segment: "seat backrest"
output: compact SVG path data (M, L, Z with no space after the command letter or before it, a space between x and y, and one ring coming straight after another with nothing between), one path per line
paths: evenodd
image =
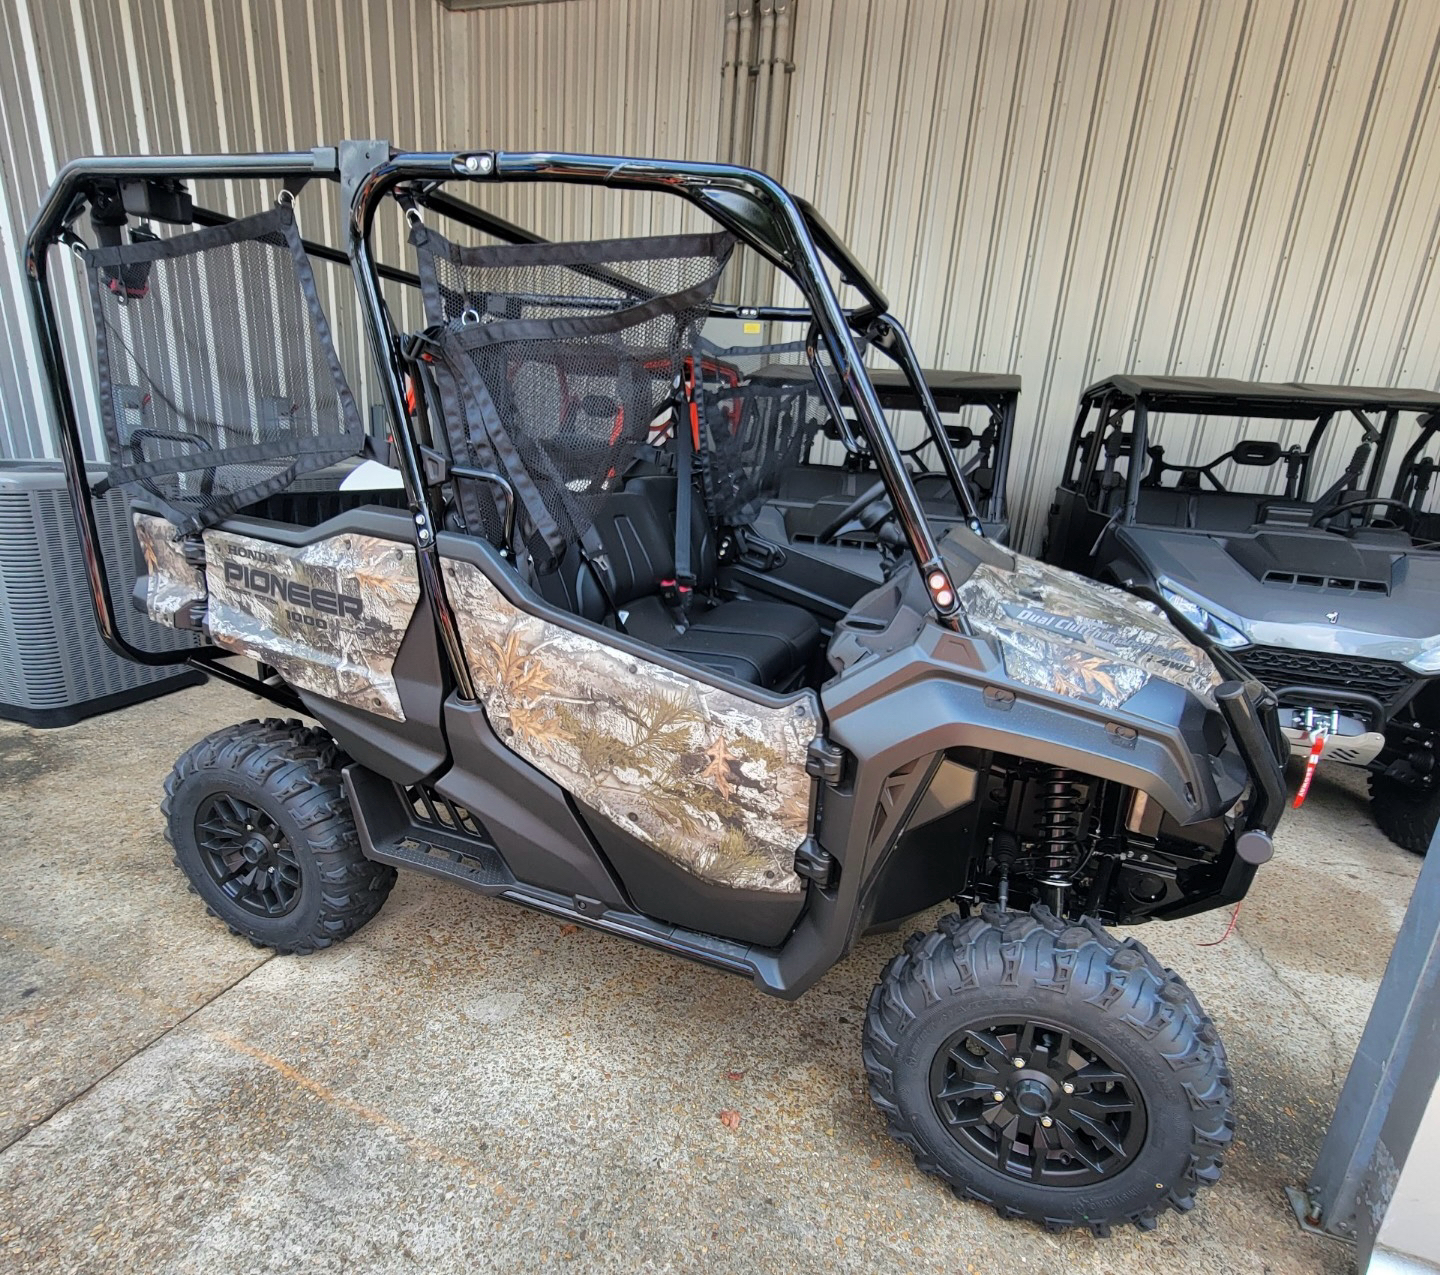
M621 608L639 599L660 594L662 581L673 579L675 572L674 545L676 508L676 478L667 475L649 474L629 478L623 490L609 493L597 507L593 524L599 535L609 567L607 582L613 602ZM576 546L571 546L557 570L539 577L540 593L554 604L597 622L604 620L608 605L591 565L584 561ZM718 565L714 533L698 499L692 505L692 564L698 589L708 589L715 581Z
M1194 526L1204 530L1244 532L1256 524L1261 514L1261 507L1273 498L1258 493L1204 491L1195 494Z
M1190 507L1193 498L1192 493L1176 489L1142 486L1139 492L1137 504L1137 521L1142 524L1183 528L1189 525Z
M655 517L664 530L663 551L664 573L656 579L667 579L674 575L674 556L677 479L668 475L641 475L628 479L625 491L645 500L655 512ZM697 589L708 589L714 584L718 568L716 536L699 496L691 502L691 565Z

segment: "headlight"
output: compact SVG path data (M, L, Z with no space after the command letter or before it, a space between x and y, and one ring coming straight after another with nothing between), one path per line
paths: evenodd
M1408 667L1414 671L1423 674L1440 673L1440 635L1428 640L1419 653L1406 662Z
M1230 649L1242 647L1249 643L1247 636L1234 626L1215 616L1194 600L1176 590L1163 577L1159 583L1161 595L1198 630L1210 637L1220 645Z

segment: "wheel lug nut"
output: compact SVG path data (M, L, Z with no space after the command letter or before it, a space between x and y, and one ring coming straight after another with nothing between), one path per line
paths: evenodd
M1025 1067L1027 1061L1023 1058L1017 1056L1012 1059L1013 1066L1017 1069L1021 1069Z
M997 1102L1003 1102L1005 1098L1004 1091L998 1090L993 1091L992 1097Z
M1074 1084L1070 1082L1065 1082L1061 1084L1063 1092L1067 1094L1073 1094L1075 1090Z
M1040 1122L1043 1127L1048 1128L1052 1126L1053 1122L1052 1118L1047 1115L1040 1117Z

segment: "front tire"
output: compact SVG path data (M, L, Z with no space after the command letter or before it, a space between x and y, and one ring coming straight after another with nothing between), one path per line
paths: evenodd
M1432 775L1417 783L1408 783L1379 774L1371 774L1369 784L1372 812L1378 827L1394 844L1415 854L1426 855L1440 820L1440 782Z
M872 1098L888 1120L890 1133L911 1149L920 1168L945 1180L959 1196L990 1204L1004 1217L1032 1219L1055 1231L1081 1225L1102 1236L1122 1222L1152 1230L1160 1212L1191 1209L1197 1189L1219 1180L1222 1155L1233 1139L1233 1085L1219 1035L1186 985L1133 940L1121 944L1093 920L1068 925L1037 905L1027 916L987 908L980 917L945 916L932 933L914 936L885 970L869 1001L863 1049Z
M181 756L165 784L164 813L175 862L208 909L234 933L282 954L308 954L348 937L379 911L395 880L395 868L365 859L339 776L345 758L325 731L293 721L268 720L244 722L212 733Z

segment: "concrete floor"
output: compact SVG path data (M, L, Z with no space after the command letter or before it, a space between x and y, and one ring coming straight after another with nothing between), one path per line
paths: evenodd
M414 1271L547 1269L769 1271L1345 1272L1349 1250L1296 1230L1281 1190L1302 1178L1319 1143L1420 865L1372 828L1357 776L1335 769L1285 827L1230 940L1217 947L1227 912L1144 931L1144 941L1188 978L1224 1032L1238 1081L1240 1136L1223 1181L1189 1216L1166 1216L1157 1232L1052 1236L952 1198L889 1140L866 1096L859 1055L862 1004L896 937L873 936L799 1003L772 1001L742 981L404 872L382 914L349 943L309 959L269 958L206 918L168 858L158 808L161 781L178 752L210 729L258 713L254 700L211 685L63 730L43 733L0 722L0 1015L0 1269L43 1272Z

